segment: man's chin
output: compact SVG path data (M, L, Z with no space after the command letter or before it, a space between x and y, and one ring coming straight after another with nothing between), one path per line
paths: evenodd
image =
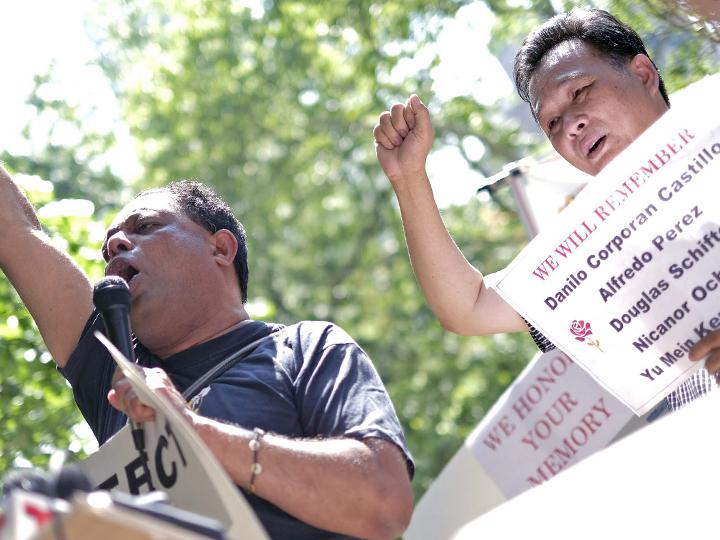
M616 152L614 152L610 149L604 149L603 154L591 158L585 157L581 157L578 159L570 159L566 156L562 156L574 167L580 171L591 176L597 176L615 156Z
M153 319L157 320L162 317L162 314L157 312L153 313L152 306L149 306L139 294L137 297L133 297L130 309L130 321L133 332L138 336L138 331L146 328Z
M575 167L592 176L596 176L613 160L617 153L618 152L606 151L601 156L597 156L596 158L583 161L582 166L577 166Z
M599 173L601 169L597 168L594 164L586 161L580 162L570 162L571 165L578 170L588 175L595 176Z

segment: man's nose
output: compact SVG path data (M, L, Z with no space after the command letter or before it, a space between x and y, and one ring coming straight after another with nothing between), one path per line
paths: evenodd
M128 251L133 248L133 244L126 235L123 231L118 231L111 236L108 240L108 255L111 260L114 257L119 253L124 251Z
M567 127L568 136L572 137L576 137L584 130L587 125L587 115L580 113L582 114L570 114L568 120L564 123Z

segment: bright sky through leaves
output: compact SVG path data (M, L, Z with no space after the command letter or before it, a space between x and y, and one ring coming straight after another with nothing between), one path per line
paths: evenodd
M98 108L91 116L93 124L100 130L116 121L119 115L118 108L108 82L98 67L90 64L94 56L94 49L83 28L83 17L92 7L92 0L76 0L65 4L47 0L27 0L6 6L2 14L4 30L0 37L0 64L5 74L12 74L13 85L3 85L0 103L0 147L10 153L25 154L39 149L47 140L48 123L37 122L29 146L20 134L34 110L23 103L33 88L34 74L45 72L53 61L57 65L54 74L59 84L47 89L54 96L88 108L94 106ZM438 99L445 101L459 95L469 95L481 102L490 103L512 92L511 84L499 63L488 51L486 47L494 17L483 3L478 2L461 8L454 19L447 21L436 44L442 62L433 69L433 91ZM437 148L430 157L428 166L439 205L464 204L474 195L476 187L482 183L482 176L472 170L456 148ZM119 147L110 158L117 175L131 181L139 172L129 136L121 131ZM403 62L402 70L409 76L423 58ZM80 134L56 130L56 137L66 139L53 142L70 142ZM258 11L258 2L246 1L247 8Z

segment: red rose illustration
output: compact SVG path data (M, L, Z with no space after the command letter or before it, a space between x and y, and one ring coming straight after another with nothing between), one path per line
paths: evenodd
M591 324L582 320L574 320L571 325L570 330L571 334L579 341L584 342L586 337L592 335Z
M573 320L570 327L570 332L578 341L583 342L590 346L596 347L600 352L604 352L600 345L600 341L590 337L593 333L591 329L591 324L582 320Z

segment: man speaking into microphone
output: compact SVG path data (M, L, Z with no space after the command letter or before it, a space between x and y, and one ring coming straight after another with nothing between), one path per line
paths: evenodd
M207 187L197 182L179 182L142 193L121 210L108 231L102 248L108 274L123 278L129 286L131 326L135 337L134 352L150 387L181 413L243 492L272 538L395 538L404 531L413 508L410 481L413 465L397 416L375 369L363 350L341 329L329 322L307 321L287 326L251 320L244 307L248 289L247 245L244 229L224 202ZM140 402L92 332L105 327L92 302L93 289L85 274L43 234L34 210L8 173L0 166L0 265L26 304L60 370L71 384L78 405L101 444L126 424L126 415L137 424L152 419L155 412ZM196 390L190 406L181 394L228 360L230 364Z

